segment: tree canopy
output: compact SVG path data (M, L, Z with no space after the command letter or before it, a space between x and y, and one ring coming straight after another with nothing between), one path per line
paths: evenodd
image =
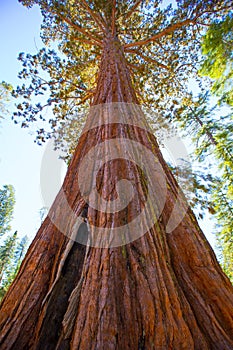
M69 142L68 153L72 152L77 139L77 131L83 123L83 115L80 111L80 107L91 102L96 87L97 71L100 60L103 41L108 32L115 32L123 47L132 76L135 89L140 102L155 109L159 119L166 125L169 118L173 117L175 108L186 94L188 79L198 76L198 62L200 58L201 38L206 27L216 18L220 18L230 10L231 1L172 1L168 6L164 6L163 1L61 1L31 1L19 1L27 7L39 4L43 17L41 37L45 45L37 54L20 54L19 59L22 63L23 69L19 74L20 78L28 81L14 91L14 96L24 98L18 105L18 111L14 113L14 121L21 123L21 127L28 127L32 121L37 123L37 135L36 140L39 144L52 136L57 140L57 146L64 147L64 141ZM45 119L49 122L50 128L41 123ZM36 104L30 99L36 95Z

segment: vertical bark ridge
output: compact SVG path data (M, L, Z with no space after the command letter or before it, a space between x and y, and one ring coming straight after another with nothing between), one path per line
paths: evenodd
M96 90L92 105L95 105L107 103L121 102L134 103L138 104L138 100L134 90L132 84L129 71L127 67L127 64L121 44L117 37L113 36L109 33L106 37L104 41L104 48L102 56Z

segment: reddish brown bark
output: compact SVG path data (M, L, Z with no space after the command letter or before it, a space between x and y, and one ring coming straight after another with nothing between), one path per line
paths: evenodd
M1 349L80 349L84 350L95 349L195 349L199 350L210 349L229 350L233 348L233 309L232 286L222 271L209 244L202 233L192 212L189 208L181 222L171 233L166 233L166 226L177 198L178 186L159 150L155 137L143 128L125 123L114 123L110 120L108 124L94 127L82 135L64 181L63 188L70 206L78 216L81 212L85 204L80 192L77 179L81 162L90 149L106 140L120 137L139 142L154 153L159 160L164 172L168 190L164 208L158 220L148 232L140 238L124 246L113 248L98 248L82 246L78 243L72 244L65 260L63 254L69 243L68 237L73 227L73 221L64 204L61 190L50 211L49 216L42 225L28 252L18 275L1 305ZM118 39L108 36L105 43L93 105L117 102L138 103L130 78L123 52ZM102 195L106 198L116 195L115 183L122 178L131 179L138 195L126 210L121 210L116 216L88 208L88 221L100 226L117 225L124 220L129 221L141 211L143 205L142 198L147 195L143 176L138 167L129 162L117 160L106 164L98 175L97 185ZM52 224L49 218L57 217L65 222L65 236ZM59 276L57 273L61 259L63 263ZM88 119L92 119L99 117L90 113ZM154 183L158 181L155 174ZM145 165L147 160L145 153Z

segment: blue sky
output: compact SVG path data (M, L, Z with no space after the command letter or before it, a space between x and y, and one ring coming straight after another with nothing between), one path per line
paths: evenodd
M44 205L41 195L40 186L40 176L41 164L44 151L44 147L40 147L34 143L33 135L31 135L29 129L21 129L19 125L15 125L10 119L10 114L1 122L0 131L0 188L5 184L12 184L16 192L16 204L14 212L14 219L12 223L12 230L17 230L21 236L27 234L32 239L40 225L40 218L39 211ZM20 62L18 62L17 57L20 52L36 52L42 45L39 34L41 19L39 8L35 7L28 9L19 4L17 0L0 0L0 17L1 49L0 62L0 81L6 81L14 86L21 82L17 77L17 75L21 68ZM8 110L12 110L12 106L8 106Z
M17 230L21 236L26 234L32 239L40 225L40 218L39 211L45 204L42 199L40 188L40 176L42 160L45 148L37 145L33 142L34 138L29 129L21 129L18 125L14 125L10 118L10 114L1 122L0 133L0 188L5 184L12 184L16 192L16 203L12 225L12 230ZM41 15L38 7L34 7L30 9L25 8L15 0L0 0L0 31L1 35L0 76L0 81L4 80L14 86L21 82L16 76L22 67L17 59L19 52L26 52L35 53L42 45L39 34L41 21ZM213 222L207 218L200 223L209 241L214 245L215 239L211 231L213 231ZM51 203L61 184L60 175L58 181L55 182L50 201ZM13 108L9 105L8 109Z

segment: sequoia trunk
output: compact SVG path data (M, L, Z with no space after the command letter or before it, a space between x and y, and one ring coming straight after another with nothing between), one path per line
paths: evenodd
M187 208L182 220L169 230L169 222L179 196L180 205L186 208L186 202L160 152L155 138L145 126L146 122L139 106L122 48L118 39L109 35L105 40L95 96L84 131L80 139L62 187L46 219L39 230L26 256L18 274L1 305L1 349L47 349L83 349L171 349L175 350L188 349L210 349L229 350L233 348L233 311L232 286L222 271L209 244L201 231L191 210ZM147 209L147 217L154 215L158 218L143 235L141 224L137 226L138 232L129 232L127 237L133 237L124 244L114 244L107 238L101 247L101 237L91 236L84 221L82 232L78 229L76 241L68 238L74 237L75 225L75 215L83 215L92 227L108 228L120 226L138 216L143 210L148 193L147 181L141 169L131 161L119 157L106 162L97 174L96 187L105 201L117 199L117 183L124 178L131 182L134 196L127 207L112 213L100 211L85 204L87 199L81 192L78 179L81 166L86 154L93 148L101 145L106 154L110 153L108 141L116 139L131 141L132 147L129 151L138 159L139 148L133 146L138 143L153 154L163 172L164 183L156 172L151 174L156 191L163 193L160 184L165 184L166 194L162 210L157 209L161 203L150 203ZM113 115L114 103L128 104L131 113L123 113L119 120ZM145 151L143 163L149 166L150 158ZM90 173L95 165L95 160L86 171ZM130 121L133 112L140 117ZM103 114L107 115L107 121L102 122ZM71 210L67 209L64 193Z

